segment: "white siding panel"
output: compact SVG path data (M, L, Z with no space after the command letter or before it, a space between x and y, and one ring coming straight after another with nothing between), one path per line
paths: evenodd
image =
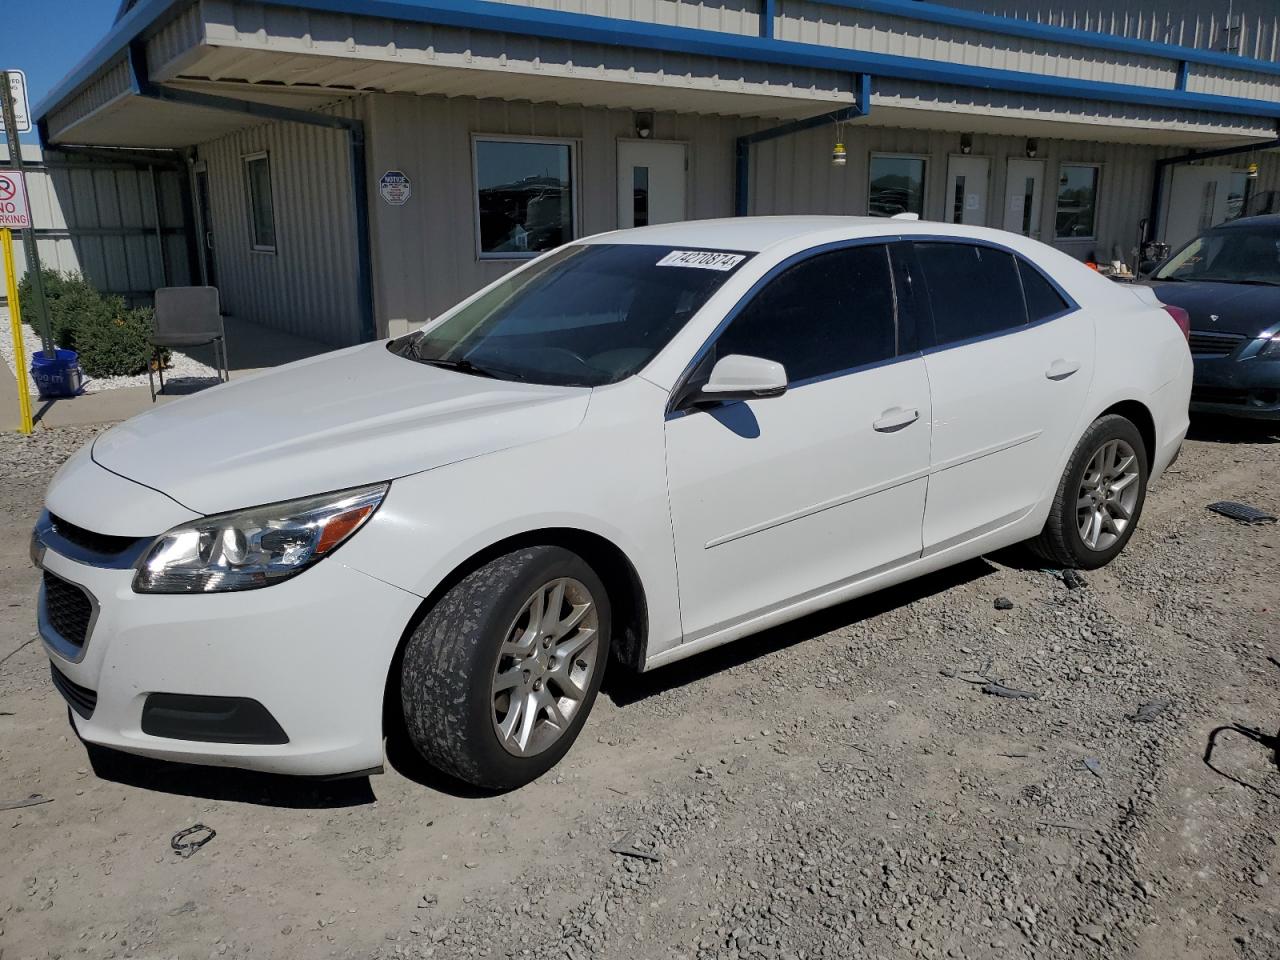
M344 131L290 123L267 123L199 146L199 158L208 164L217 278L225 311L258 323L336 345L357 342L360 331L360 313L356 293L356 242L347 139ZM277 244L276 254L251 250L244 156L261 152L269 154ZM352 117L361 108L359 102L346 102L328 109Z
M372 164L376 171L399 169L409 175L415 187L412 199L404 207L390 207L378 200L374 206L374 254L380 325L384 328L389 320L422 322L513 267L520 261L477 260L476 249L471 134L524 135L576 139L580 228L584 236L617 228L616 140L635 136L632 111L455 98L380 95L372 98L371 117ZM693 219L730 215L732 211L734 121L726 118L658 113L654 119L653 139L686 141L689 145L688 214Z
M616 142L633 135L634 115L629 111L455 98L380 95L370 98L372 170L402 169L413 181L413 197L403 208L375 201L373 208L375 276L380 329L385 332L390 322L422 323L522 262L477 259L471 154L473 133L571 138L577 142L578 200L583 235L616 228ZM947 156L959 152L959 133L877 126L855 121L843 130L850 157L845 168L830 163L835 128L824 127L754 145L750 158L751 214L866 214L868 157L875 152L907 153L928 156L926 219L943 219ZM1038 155L1047 165L1041 236L1053 238L1057 174L1061 163L1084 162L1101 165L1096 239L1055 242L1076 257L1129 258L1137 244L1139 222L1148 214L1155 160L1183 152L1182 148L1038 138ZM653 139L688 143L688 216L692 219L727 216L733 212L734 144L736 136L769 126L767 121L662 113L654 117ZM1008 159L1025 156L1026 137L977 134L973 140L973 155L991 158L989 223L1000 224ZM1266 153L1256 192L1280 182L1280 158ZM1254 155L1224 162L1244 166Z
M163 167L156 172L160 192L168 198L160 207L161 237L157 236L156 208L152 201L150 173L145 169L74 154L51 151L41 159L27 158L26 179L42 266L62 272L83 274L99 291L123 295L131 302L148 302L154 290L166 282L165 268L167 260L168 283L180 285L191 282L181 196L183 171ZM18 275L26 275L27 259L22 243L15 244ZM161 258L161 242L167 253Z

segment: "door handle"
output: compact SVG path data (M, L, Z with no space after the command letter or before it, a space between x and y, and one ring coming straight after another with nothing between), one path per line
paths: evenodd
M1081 365L1080 361L1061 359L1056 360L1050 365L1045 374L1048 379L1056 381L1063 380L1069 377L1075 373L1080 369Z
M905 408L895 406L884 411L879 419L873 421L873 429L879 432L888 433L903 429L919 419L919 411L915 408Z

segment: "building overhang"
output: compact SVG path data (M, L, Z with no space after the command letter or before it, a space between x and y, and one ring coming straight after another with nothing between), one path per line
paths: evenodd
M784 40L773 37L772 0L762 0L761 36L574 13L477 0L136 0L96 48L36 110L46 142L173 148L210 140L257 120L251 116L143 98L130 69L129 47L144 49L151 81L306 110L365 92L455 96L792 120L823 114L855 102L859 75L875 77L872 123L1044 137L1060 137L1200 147L1273 140L1280 115L1280 64L1093 34L1106 56L1117 56L1116 44L1133 47L1133 57L1180 57L1166 86L1105 82ZM1277 99L1265 100L1198 92L1188 87L1189 61L1222 73L1226 59L1234 69L1271 79ZM942 19L941 8L896 0L839 0L835 5ZM965 26L1026 32L1032 25L1011 26L1000 18L964 14ZM1080 32L1035 26L1038 42L1057 29L1063 43L1084 44Z

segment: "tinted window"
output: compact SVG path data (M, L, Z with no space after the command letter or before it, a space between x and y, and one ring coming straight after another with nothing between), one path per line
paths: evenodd
M1019 257L1017 263L1023 286L1028 318L1033 322L1058 314L1068 309L1068 304L1041 272Z
M1055 237L1062 239L1074 239L1091 238L1095 237L1096 203L1098 185L1099 167L1091 165L1061 164L1060 171L1055 227Z
M868 213L873 216L889 217L902 213L923 214L923 205L926 162L923 158L881 155L871 156L869 168L869 182Z
M749 260L752 254L706 250L679 250L664 246L623 244L569 245L510 275L472 301L421 332L391 342L391 348L412 360L454 368L473 375L549 384L595 386L622 380L648 363L719 287Z
M269 157L265 154L245 158L250 214L251 245L254 250L263 251L274 251L276 247L276 235L274 219Z
M755 356L783 363L791 383L894 357L896 348L893 290L886 247L877 245L854 247L814 256L785 270L756 295L719 338L714 352L717 358L733 354Z
M563 245L573 238L573 213L574 193L572 146L560 142L476 139L475 155L480 255L519 256L547 250Z
M1264 227L1234 227L1227 229L1208 231L1176 251L1154 275L1160 280L1181 280L1260 283L1280 285L1280 230Z
M1026 325L1026 315L1020 282L1014 256L1006 251L970 243L915 243L915 250L929 290L935 333L935 343L940 345Z

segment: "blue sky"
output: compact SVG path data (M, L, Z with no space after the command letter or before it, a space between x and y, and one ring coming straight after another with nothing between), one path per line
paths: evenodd
M92 48L108 31L119 6L118 0L2 0L5 20L4 30L0 30L0 66L6 69L20 69L26 73L33 108ZM27 142L36 142L35 130L22 138Z

